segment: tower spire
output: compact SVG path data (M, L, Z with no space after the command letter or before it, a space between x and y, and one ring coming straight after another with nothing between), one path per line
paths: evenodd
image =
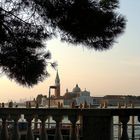
M58 72L58 70L57 70L55 82L56 89L55 90L55 97L59 98L60 96L60 80Z
M60 85L60 80L58 72L58 69L56 75L55 83L56 87L58 85Z

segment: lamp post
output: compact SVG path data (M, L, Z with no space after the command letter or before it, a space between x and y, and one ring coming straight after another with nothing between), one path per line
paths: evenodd
M51 96L50 98L51 94L51 89L56 89L58 87L54 86L50 86L49 89L49 97L48 108L50 108L50 104Z

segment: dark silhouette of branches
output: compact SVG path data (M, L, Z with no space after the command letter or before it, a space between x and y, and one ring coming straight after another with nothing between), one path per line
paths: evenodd
M0 5L0 65L3 71L9 78L14 79L19 83L26 85L31 86L43 80L47 75L48 77L48 72L46 68L47 64L51 63L52 67L56 64L47 60L50 59L50 53L44 51L45 47L42 40L50 39L53 35L60 34L61 40L69 43L76 44L81 44L89 48L93 48L96 50L105 50L110 48L113 44L118 36L122 34L124 31L126 23L125 17L116 11L117 8L119 8L119 0L1 0Z
M50 54L49 52L45 52L44 47L45 47L42 41L50 37L50 35L42 25L36 22L36 23L30 20L31 18L27 20L28 17L23 17L19 16L20 11L20 8L16 5L17 7L13 9L9 8L11 10L4 9L4 7L0 7L0 65L2 70L10 79L14 79L19 83L23 85L31 86L38 83L38 82L43 80L44 78L48 76L48 71L47 73L46 66L48 61L46 60L50 59ZM6 6L6 1L5 4Z

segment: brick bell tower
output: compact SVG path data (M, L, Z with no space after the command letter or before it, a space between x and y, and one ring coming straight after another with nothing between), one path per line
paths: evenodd
M57 70L57 72L55 82L55 87L56 85L55 92L55 96L56 98L60 97L60 80L59 75Z

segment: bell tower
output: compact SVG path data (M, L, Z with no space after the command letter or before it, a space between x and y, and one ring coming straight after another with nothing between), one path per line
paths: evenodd
M55 97L58 97L56 98L60 97L60 80L59 75L57 70L57 72L55 82L55 87L56 85L55 92Z

